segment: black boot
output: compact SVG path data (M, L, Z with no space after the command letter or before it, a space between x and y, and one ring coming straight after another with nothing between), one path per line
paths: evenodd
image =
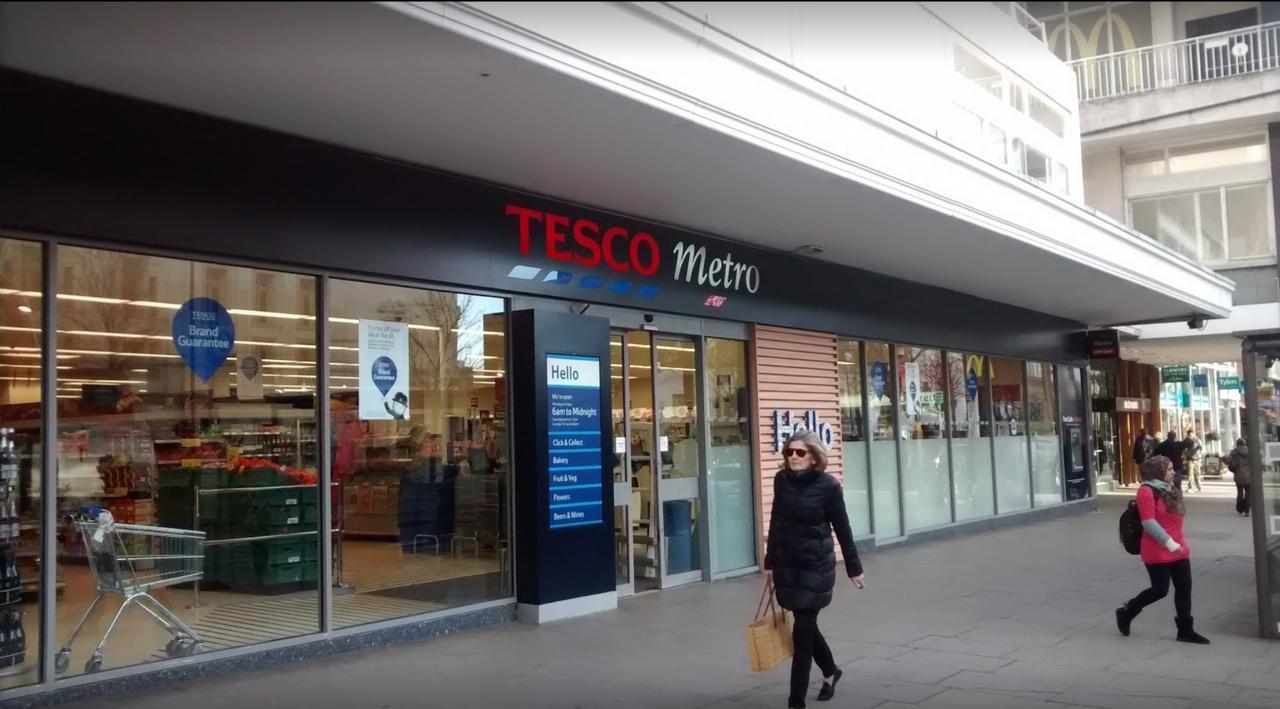
M1194 630L1194 620L1191 616L1174 618L1178 630L1177 637L1178 641L1205 645L1210 644L1210 640L1200 635Z
M835 690L835 686L841 678L843 673L840 669L836 669L829 682L824 681L817 696L817 701L828 701L833 698Z
M1127 602L1125 605L1116 609L1115 613L1117 626L1121 634L1127 638L1130 634L1130 627L1133 620L1140 612L1140 610L1131 610Z

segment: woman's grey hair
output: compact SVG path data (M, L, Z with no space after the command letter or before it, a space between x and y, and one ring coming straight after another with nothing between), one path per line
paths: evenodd
M809 449L813 469L818 472L825 472L828 464L827 452L821 441L820 437L814 432L804 431L790 435L783 444L783 451L793 443L798 442L802 443ZM780 467L786 469L787 465L785 456Z

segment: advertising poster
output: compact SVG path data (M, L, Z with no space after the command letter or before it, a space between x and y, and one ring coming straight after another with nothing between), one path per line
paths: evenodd
M904 365L905 378L904 383L904 391L907 415L914 416L920 414L920 398L922 393L921 388L919 363L911 362Z
M227 359L235 347L235 327L229 312L222 304L212 298L198 297L186 301L174 314L171 329L173 342L177 353L201 382L207 383Z
M409 332L407 324L361 319L358 324L359 408L359 420L404 420L408 418L410 407L410 375L408 342Z
M246 401L261 400L263 396L263 376L261 359L254 354L246 354L242 352L238 356L236 364L236 395L239 400Z
M605 480L603 472L601 430L600 365L598 358L567 355L547 355L548 442L549 528L556 529L604 524L603 495Z

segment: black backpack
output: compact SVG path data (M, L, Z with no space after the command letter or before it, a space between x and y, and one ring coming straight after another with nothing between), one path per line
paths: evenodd
M1143 532L1142 523L1139 513L1137 504L1135 500L1130 500L1119 520L1119 535L1122 545L1127 552L1133 555L1138 555L1141 551L1141 540Z

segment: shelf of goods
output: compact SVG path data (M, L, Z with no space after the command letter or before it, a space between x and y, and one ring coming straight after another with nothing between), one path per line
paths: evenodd
M249 593L281 593L315 587L318 580L318 496L316 483L309 474L280 468L262 460L246 462L232 469L183 467L161 471L158 476L157 508L160 526L206 531L204 588L222 588Z
M28 584L24 584L23 558L33 558L24 554L21 536L25 526L21 520L20 489L20 460L17 452L14 429L0 429L0 677L26 671L26 643L23 625L23 612L20 607Z

